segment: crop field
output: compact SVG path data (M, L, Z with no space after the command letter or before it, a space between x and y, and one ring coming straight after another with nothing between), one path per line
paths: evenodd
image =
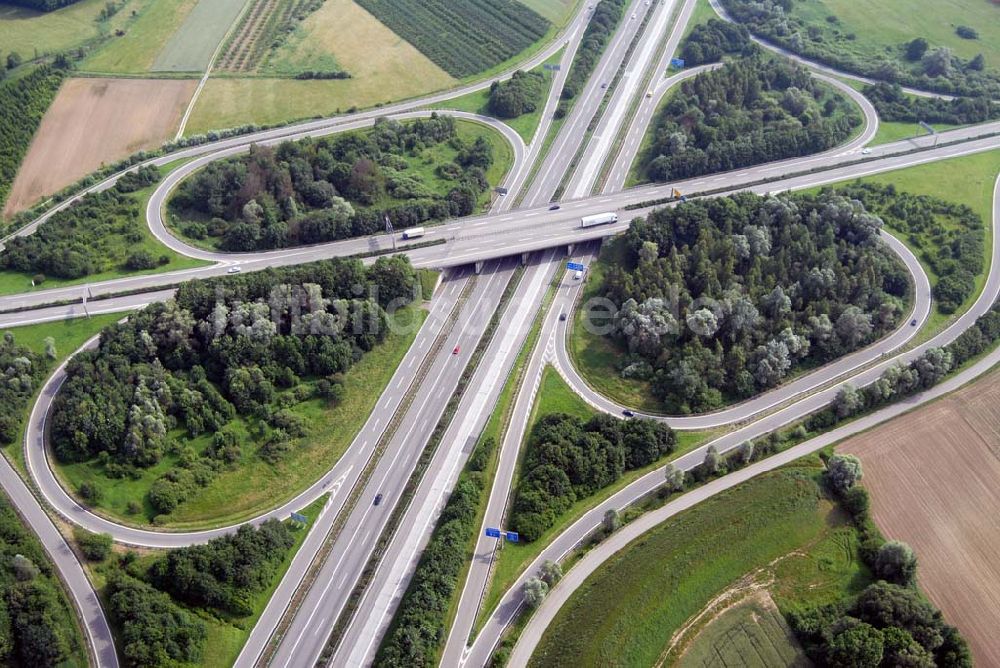
M276 38L280 32L290 26L297 13L304 11L306 6L312 3L312 0L252 0L252 5L244 14L230 42L220 56L218 63L218 69L234 72L254 72L262 60L274 44Z
M197 4L199 0L156 0L140 10L132 23L124 31L124 35L114 35L104 44L86 57L79 67L82 71L102 73L145 73L150 71L158 55Z
M872 517L887 538L907 541L918 554L920 565L918 577L922 590L941 609L947 621L959 628L969 643L978 665L1000 665L1000 638L995 631L1000 627L1000 559L995 548L1000 542L1000 525L997 521L997 510L1000 506L1000 414L995 410L1000 400L1000 372L994 372L950 396L901 417L841 444L837 451L859 455L864 466L864 483L872 498Z
M249 123L271 124L320 115L325 115L413 97L452 86L456 80L352 0L326 0L322 7L304 20L285 43L269 55L262 72L286 75L305 70L345 70L351 74L351 79L302 81L285 78L214 78L209 80L201 95L187 126L188 134Z
M43 197L53 193L106 164L128 156L138 150L152 148L171 138L197 82L180 80L99 79L80 78L66 81L46 113L16 177L5 210L7 216L28 207Z
M520 2L535 11L553 24L561 27L567 23L573 11L581 0L520 0Z
M150 71L159 72L201 72L207 67L213 54L246 4L249 0L199 0L167 42L154 60Z
M727 609L711 621L693 640L690 646L674 665L680 668L725 668L731 666L744 666L748 668L776 668L782 666L800 668L810 665L788 625L767 592L760 592Z
M448 73L457 78L468 77L487 70L511 58L542 38L549 30L549 22L526 5L513 0L371 0L357 0L360 4L399 35L411 43Z
M656 665L663 656L674 634L714 599L747 578L769 580L779 609L793 609L801 602L813 603L866 584L867 578L854 556L857 542L842 513L823 497L815 477L821 466L817 458L809 458L784 469L764 474L693 507L636 540L595 571L565 604L546 631L531 660L531 666L630 665Z

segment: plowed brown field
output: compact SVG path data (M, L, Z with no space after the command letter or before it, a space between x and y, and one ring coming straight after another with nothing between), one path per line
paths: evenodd
M871 491L873 519L888 538L904 540L915 548L919 559L918 582L931 600L942 610L947 621L958 627L970 643L977 665L1000 666L1000 550L1000 372L995 372L954 394L841 444L837 451L859 455L864 467L864 485Z
M43 197L52 194L105 164L114 162L142 149L157 147L172 136L197 83L193 80L156 80L82 78L67 80L46 113L14 182L3 215L9 216L30 206Z

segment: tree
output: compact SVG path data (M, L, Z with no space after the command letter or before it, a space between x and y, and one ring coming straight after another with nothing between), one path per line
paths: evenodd
M714 445L708 447L702 465L704 471L707 476L717 475L721 469L721 458L717 449Z
M673 493L683 491L685 484L685 472L677 467L672 463L668 463L664 469L665 487L668 492Z
M875 668L879 666L882 660L884 650L882 633L871 625L855 620L853 624L846 624L839 630L835 631L827 649L827 660L830 666L844 668Z
M833 401L833 408L838 418L843 419L854 415L860 411L864 406L864 399L863 394L850 384L845 384L838 392Z
M979 35L977 31L973 28L961 25L957 26L955 31L958 36L964 39L974 40L978 39Z
M45 353L46 357L50 360L55 360L57 357L57 352L56 348L55 339L51 336L49 336L44 338Z
M975 71L982 71L985 66L985 61L982 53L979 53L969 61L967 65L968 69Z
M531 577L524 582L523 589L523 597L526 604L529 608L537 608L544 599L548 591L549 587L542 579L535 577Z
M621 520L618 511L614 509L609 509L604 513L603 523L604 531L609 534L617 530L621 525Z
M861 480L863 476L861 461L853 455L843 455L835 454L828 460L825 475L828 482L838 494L843 494Z
M902 541L888 541L879 548L876 558L874 571L876 576L897 585L908 586L914 584L917 566L917 558L911 547Z
M546 560L541 567L540 576L549 588L553 587L562 578L563 573L560 565L557 563L550 560Z
M40 573L39 569L30 558L20 554L15 554L11 562L12 569L14 573L16 580L22 582L26 582L34 580Z
M742 442L737 449L736 454L738 462L742 465L747 465L752 461L755 449L752 441L747 440Z
M106 533L93 533L79 527L74 528L74 537L79 547L85 558L91 561L102 561L110 555L113 543L113 539L111 535Z
M921 37L917 37L908 43L906 49L906 59L913 62L919 61L926 53L929 47L927 40Z
M16 67L20 66L22 62L22 58L18 52L12 52L8 54L6 61L6 68L9 70L15 69Z

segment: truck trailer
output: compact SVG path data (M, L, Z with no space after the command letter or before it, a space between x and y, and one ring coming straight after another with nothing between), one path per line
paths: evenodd
M600 225L616 223L618 222L618 217L616 213L610 212L581 217L581 227L585 228Z

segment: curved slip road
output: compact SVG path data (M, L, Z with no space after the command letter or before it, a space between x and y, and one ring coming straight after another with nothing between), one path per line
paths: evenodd
M511 656L509 666L525 665L533 650L560 607L587 576L629 542L654 526L702 500L762 472L772 469L899 415L917 406L954 390L1000 363L1000 348L977 363L925 392L912 396L799 445L693 490L661 508L645 514L598 545L571 568L529 620ZM535 573L545 560L559 561L601 524L605 512L610 509L619 510L661 487L663 479L663 467L635 481L589 511L551 542L505 594L477 637L467 657L469 665L484 666L501 636L522 605L521 593L524 581ZM1000 295L1000 180L999 176L995 183L993 205L993 238L990 271L981 294L971 308L935 337L911 350L886 359L852 378L852 384L862 386L874 381L891 365L911 360L930 348L951 342L989 310ZM827 405L844 383L839 383L762 419L719 438L673 461L680 468L689 470L701 462L708 447L713 444L723 453L750 439L757 438Z

